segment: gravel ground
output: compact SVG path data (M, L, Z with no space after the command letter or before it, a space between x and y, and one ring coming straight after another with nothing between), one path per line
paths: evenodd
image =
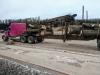
M14 59L4 56L1 56L0 54L1 59L0 57L0 75L69 75L67 74L66 74L55 71L42 67L34 64L32 64L18 60Z
M42 43L32 44L25 43L21 43L16 41L15 44L12 45L23 47L30 48L41 49L42 48L43 49L56 51L60 51L65 52L70 51L83 53L98 54L99 56L100 52L97 48L97 42L96 44L97 41L96 40L84 41L80 40L82 41L78 40L69 40L64 43L60 38L60 40L56 39L45 39ZM1 37L0 39L0 43L1 45L4 44L5 46L6 43L2 41ZM0 38L1 36L3 34L0 34Z
M24 43L16 42L12 45L8 45L0 39L0 55L6 56L11 58L11 57L19 60L34 64L42 66L54 70L71 75L100 75L100 70L99 72L100 66L100 51L97 50L96 44L96 40L86 41L75 41L77 40L70 41L66 41L66 43L63 43L62 40L50 39L45 39L43 43L34 44L30 44ZM57 75L59 74L55 74L53 75Z
M41 71L31 68L27 66L22 65L22 64L9 60L8 59L0 58L0 75L52 75L50 74L41 72Z
M99 55L100 53L99 49L98 51L96 44L97 46L96 41L97 40L84 41L80 41L74 40L70 41L70 40L65 42L65 44L62 40L50 39L45 39L44 42L35 44L31 44L23 43L25 44L18 42L16 42L15 45L18 46L29 48L41 49L42 48L43 49L55 51L65 52L69 51L76 52L84 53L97 54Z

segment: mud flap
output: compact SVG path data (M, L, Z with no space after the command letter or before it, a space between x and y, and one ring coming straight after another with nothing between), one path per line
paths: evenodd
M97 47L99 51L100 49L100 39L97 39Z
M9 39L7 36L3 35L2 37L3 41L7 42Z

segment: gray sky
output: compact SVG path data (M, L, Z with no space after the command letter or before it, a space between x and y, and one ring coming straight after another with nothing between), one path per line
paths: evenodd
M82 4L83 5L85 6L85 10L88 10L89 12L89 18L100 18L100 7L99 3L100 5L100 0L0 0L0 19L13 19L24 18L35 17L40 16L42 18L50 18L63 15L70 14L78 14L77 18L81 18L82 10L81 12L82 8Z

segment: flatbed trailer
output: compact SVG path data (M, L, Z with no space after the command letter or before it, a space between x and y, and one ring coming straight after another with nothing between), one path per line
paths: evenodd
M75 20L75 16L77 15L73 14L75 15L67 15L63 16L50 19L49 19L46 21L45 22L46 26L47 24L52 26L50 27L52 30L50 35L45 36L45 38L60 39L61 39L65 42L67 40L84 40L85 41L97 39L97 46L99 50L100 48L100 24L96 24L86 23L77 23ZM55 26L56 24L56 28Z

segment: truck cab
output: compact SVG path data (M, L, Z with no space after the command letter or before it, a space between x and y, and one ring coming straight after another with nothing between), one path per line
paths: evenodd
M8 29L4 34L2 37L2 38L4 41L8 41L10 39L17 38L15 37L20 37L20 39L19 40L24 43L28 42L28 43L32 44L33 43L42 42L43 40L43 35L41 35L41 31L42 32L40 28L36 28L32 27L28 24L24 23L11 23L8 28Z

